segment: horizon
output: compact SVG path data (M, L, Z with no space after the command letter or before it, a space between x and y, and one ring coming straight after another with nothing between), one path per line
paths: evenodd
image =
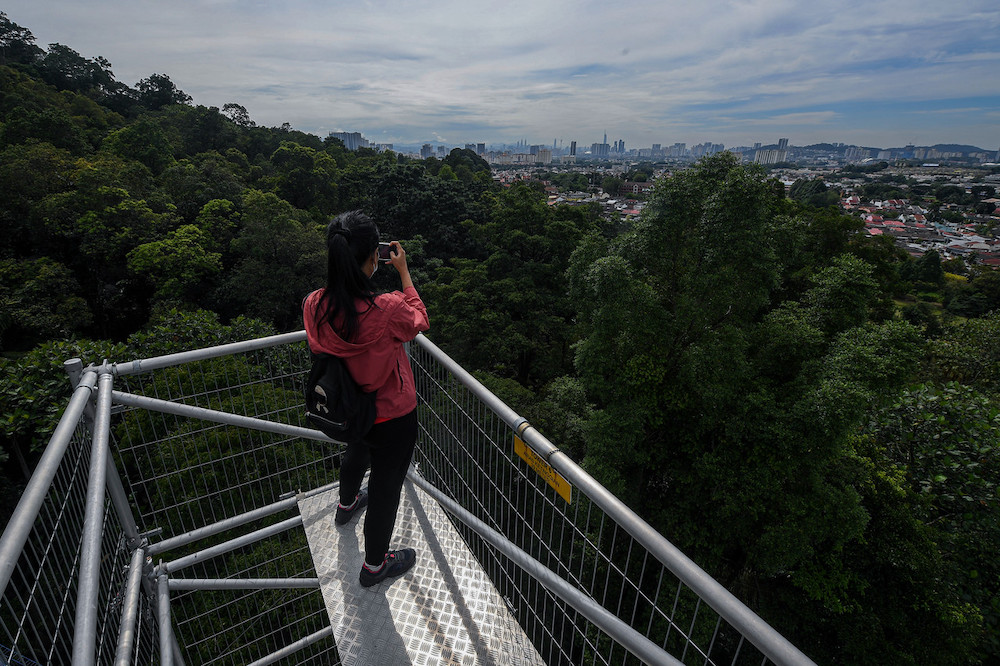
M598 2L513 3L499 13L483 3L451 2L426 5L377 0L341 8L310 0L247 4L229 0L180 0L170 4L105 0L90 2L8 0L4 10L9 20L32 32L40 48L59 42L88 58L107 57L118 80L130 86L154 73L165 74L197 104L222 108L227 102L242 105L259 125L284 125L323 137L334 131L361 132L371 143L454 145L577 142L578 149L623 139L627 148L711 142L732 146L769 145L784 137L794 146L835 143L877 148L947 144L974 146L986 152L1000 149L1000 94L983 94L1000 89L1000 10L993 1L975 0L956 6L921 0L915 4L843 2L807 7L789 0L712 1L694 7L641 0L624 11Z

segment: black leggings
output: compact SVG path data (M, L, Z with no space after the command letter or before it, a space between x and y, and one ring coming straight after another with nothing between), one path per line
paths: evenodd
M369 503L364 523L365 555L366 561L373 564L382 562L388 550L396 519L402 486L413 454L417 433L417 417L415 409L407 415L373 425L365 439L348 445L342 462L340 481L340 503L347 506L352 503L360 489L364 474L370 464L371 470L369 478Z

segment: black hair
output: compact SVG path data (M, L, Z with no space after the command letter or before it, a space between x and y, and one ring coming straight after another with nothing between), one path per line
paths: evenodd
M344 341L352 341L357 334L359 315L375 306L375 288L370 278L361 268L370 259L378 247L379 233L377 225L366 215L358 210L338 214L329 224L327 230L327 247L328 253L326 289L317 303L315 313L317 321L326 320ZM358 299L367 305L360 311L355 307Z

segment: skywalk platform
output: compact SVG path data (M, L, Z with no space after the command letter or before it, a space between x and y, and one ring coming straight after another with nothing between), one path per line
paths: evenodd
M363 558L363 515L345 526L336 526L334 519L339 498L337 488L313 496L299 498L299 509L341 660L345 666L445 665L478 666L544 666L544 662L465 543L437 502L407 479L403 489L392 547L412 547L418 552L415 567L399 578L389 579L370 588L362 588L357 578Z

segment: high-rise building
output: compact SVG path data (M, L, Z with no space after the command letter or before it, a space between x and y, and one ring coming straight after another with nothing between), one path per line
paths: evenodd
M348 150L355 151L363 147L370 147L370 143L358 132L330 132L329 137L339 139L345 146Z
M469 150L475 152L476 150L476 145L471 143L467 143L464 147L465 150Z
M785 160L786 151L778 149L759 149L755 151L754 162L758 164L768 165L772 164L776 164Z
M421 148L420 153L421 158L425 159L429 157L433 156L434 153L432 145L428 143L424 143Z
M477 148L476 150L478 155L482 155L486 154L485 143L477 143Z
M778 144L778 149L781 150L787 150L789 140L786 138L780 138Z
M571 140L570 155L572 156L576 156L576 153L577 143L574 139L572 142Z

